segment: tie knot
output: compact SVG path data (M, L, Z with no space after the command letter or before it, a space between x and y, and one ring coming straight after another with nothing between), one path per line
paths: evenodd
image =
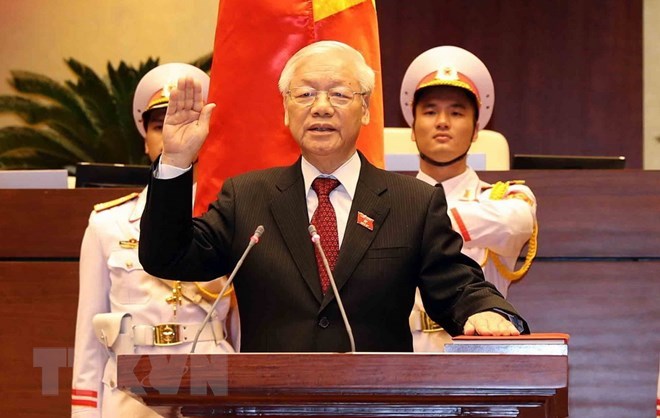
M330 192L339 186L340 182L336 179L332 178L321 177L317 177L312 184L312 189L316 192L318 196L329 196Z

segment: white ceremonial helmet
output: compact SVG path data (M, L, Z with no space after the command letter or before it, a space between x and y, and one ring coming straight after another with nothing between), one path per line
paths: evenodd
M413 108L419 91L425 88L436 86L452 86L465 89L475 97L478 108L478 119L479 129L484 129L491 117L494 106L494 86L492 78L487 68L481 60L469 51L455 46L440 46L428 50L419 55L409 66L403 78L400 95L400 105L406 122L411 127L414 119Z
M145 116L150 110L167 107L169 100L169 93L175 87L179 78L186 77L192 77L201 83L204 101L207 101L210 79L210 77L202 70L192 65L183 63L167 63L154 68L144 75L137 85L133 102L133 115L136 126L142 136L146 137Z

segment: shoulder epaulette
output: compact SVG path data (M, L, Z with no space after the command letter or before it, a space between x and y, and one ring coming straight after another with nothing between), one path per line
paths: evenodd
M515 185L523 185L525 184L525 180L510 180L506 181L502 181L494 184L489 184L481 186L481 190L483 191L491 189L495 186L501 183L505 184L506 186ZM498 187L502 187L504 186L500 186Z
M509 187L512 185L524 185L526 181L522 180L512 180L508 181L500 181L494 184L486 186L487 187L482 187L482 191L492 189L490 198L493 200L500 200L504 198L509 192Z
M100 212L107 209L117 206L132 200L139 196L139 192L134 192L129 194L113 200L101 203L95 204L94 209L95 212Z

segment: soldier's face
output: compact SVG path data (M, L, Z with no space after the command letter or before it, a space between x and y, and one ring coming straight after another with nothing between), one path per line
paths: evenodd
M420 152L436 161L449 161L465 153L477 136L478 127L476 126L474 105L463 89L446 86L430 87L416 103L413 127L413 138Z
M162 131L166 111L166 107L162 109L156 109L152 111L149 116L149 121L147 125L145 141L145 152L149 157L152 162L161 154L163 148Z

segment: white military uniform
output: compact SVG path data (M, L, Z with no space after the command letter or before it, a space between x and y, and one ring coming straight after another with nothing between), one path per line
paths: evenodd
M531 190L523 184L511 184L503 199L493 200L490 195L492 190L491 185L480 180L475 171L468 167L466 171L460 175L442 182L448 204L448 213L454 229L462 235L464 242L462 252L470 257L482 266L486 280L494 284L506 298L510 281L501 275L492 261L486 259L488 250L496 253L507 267L513 270L521 250L531 237L536 219L536 200ZM419 292L417 291L415 303L410 319L414 350L423 352L442 351L445 343L452 339L444 330L424 330L424 323L427 319ZM419 172L417 178L434 186L437 182L425 173Z
M158 279L145 273L138 259L139 226L146 198L146 189L141 193L110 204L111 208L92 211L82 244L80 262L80 282L72 392L72 417L161 417L137 399L116 388L116 354L189 353L199 325L204 319L213 302L212 295L220 291L225 278L203 283L205 293L194 283L182 283ZM220 353L233 352L232 342L238 348L238 316L229 296L225 296L218 304L213 318L204 329L195 351L199 353ZM175 316L171 298L178 295L173 289L180 285L181 304L177 306ZM179 324L177 339L170 340L168 324ZM227 325L233 338L231 343L225 340ZM165 345L155 346L155 336L163 338ZM180 344L166 345L177 340L186 341ZM230 323L225 322L231 310ZM162 324L156 331L153 327Z

